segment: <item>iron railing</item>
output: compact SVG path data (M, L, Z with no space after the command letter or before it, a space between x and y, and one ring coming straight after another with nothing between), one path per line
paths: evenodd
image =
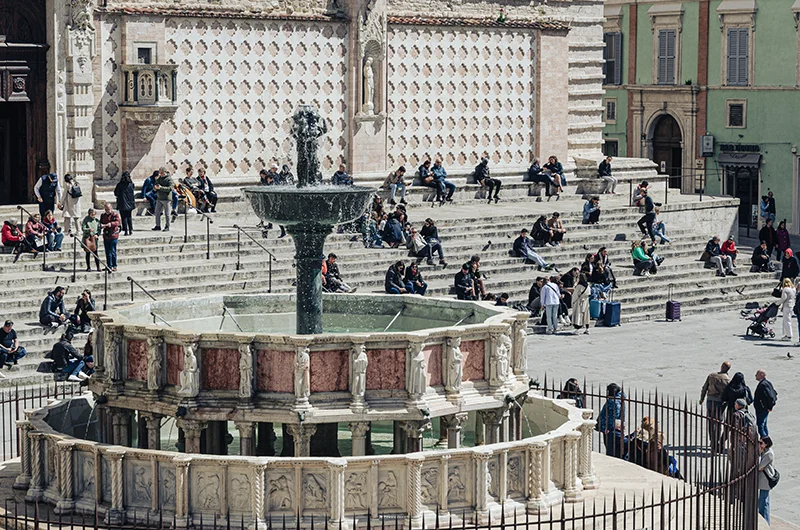
M269 264L268 293L271 293L272 287L272 262L277 260L274 254L237 224L231 226L237 230L237 257L236 270L240 270L241 266L240 256L241 258L241 235L243 234L259 247L266 252L269 256L268 262Z
M104 273L104 293L103 310L107 310L108 304L108 275L113 272L100 258L98 254L87 247L76 234L71 234L73 241L78 243L83 248L85 252L89 254L102 266ZM74 283L77 271L77 247L73 243L73 270L72 277Z
M47 272L46 256L48 251L47 248L47 241L45 236L43 241L42 252L41 250L42 260L42 270ZM34 215L21 205L17 205L17 208L20 212L20 224L24 227L24 214L27 214L30 219ZM23 237L28 238L24 233L24 228L23 231ZM21 253L21 248L19 250Z
M147 295L151 300L156 301L158 300L147 290L140 283L130 276L128 276L127 279L130 283L130 298L132 303L134 300L134 285Z

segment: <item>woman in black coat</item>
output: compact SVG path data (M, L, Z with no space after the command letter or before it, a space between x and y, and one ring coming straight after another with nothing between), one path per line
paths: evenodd
M133 231L132 218L132 212L135 208L135 196L134 185L131 178L130 173L126 171L122 173L121 179L114 189L114 194L117 199L117 209L120 214L122 226L123 235L131 235Z
M752 403L753 399L751 391L745 382L744 374L741 372L737 372L725 388L722 394L721 398L727 409L728 417L730 418L735 410L734 405L737 399L745 399L748 405Z
M787 248L784 253L784 257L782 262L781 281L786 278L791 278L794 284L794 279L800 276L800 262L797 257L794 256L791 248Z

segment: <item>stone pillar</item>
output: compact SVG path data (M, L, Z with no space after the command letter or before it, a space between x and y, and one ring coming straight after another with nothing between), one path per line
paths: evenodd
M370 429L370 422L354 422L349 424L352 436L352 456L366 456L366 436Z
M310 456L310 446L311 436L317 431L317 426L313 424L287 424L286 426L294 441L294 456L301 457L306 457Z
M450 415L441 416L441 424L442 430L446 433L447 445L448 449L456 449L461 447L461 433L463 425L468 418L468 413L458 413Z
M255 456L254 437L254 423L250 422L234 422L235 427L239 431L240 443L240 455L245 456Z
M184 433L185 447L185 453L190 454L200 454L200 441L202 432L205 427L205 423L195 420L178 419L177 421L179 429L180 427Z
M30 433L29 437L30 441L31 463L31 473L30 486L24 499L29 502L34 502L42 499L44 490L43 485L43 467L44 461L43 446L44 442L42 434L34 431Z
M131 423L132 415L129 409L111 408L110 410L112 417L113 428L112 443L115 445L130 447L132 441L131 434Z
M256 455L261 456L275 456L274 442L276 438L274 431L273 423L267 422L258 422L257 427L257 438Z
M564 479L563 490L566 502L579 502L583 497L577 475L578 471L578 447L581 434L573 431L565 434L563 441L564 445L563 452L563 469Z
M579 469L578 476L582 483L584 489L595 489L599 487L599 481L595 475L592 460L592 439L594 427L594 422L587 422L580 426L581 437L578 448L579 456Z
M476 446L484 445L486 443L485 438L485 427L483 415L478 411L475 415L475 428Z
M420 455L407 456L408 464L407 470L408 472L407 510L409 515L411 528L421 528L423 521L423 512L421 484L421 472L424 461L424 457Z
M329 488L330 494L330 515L328 529L333 530L338 530L347 526L345 512L345 498L344 473L347 467L347 461L343 459L336 459L329 461L330 479L330 484Z
M528 447L528 493L526 503L528 513L541 513L543 514L548 512L548 505L545 498L543 490L543 461L546 445L544 442L533 442Z
M124 506L123 501L124 497L123 462L125 451L113 449L106 452L106 456L110 459L111 491L111 507L106 514L106 520L107 524L120 525L124 522Z
M265 505L264 501L266 496L266 477L267 463L259 463L254 466L254 474L251 500L253 524L248 528L251 530L266 530L268 527L265 520Z
M161 450L161 441L160 432L163 416L151 413L141 415L144 419L146 430L147 448L153 450Z
M31 482L31 447L29 435L33 427L29 421L20 419L17 423L20 446L20 464L21 470L13 485L13 489L22 490L27 490Z
M475 503L476 507L476 516L479 524L488 522L489 517L488 504L489 492L488 494L489 480L489 476L488 463L493 453L486 451L473 452L473 458L475 462L476 477L475 475L476 493Z
M67 514L72 512L75 506L74 495L74 487L73 466L72 461L74 444L69 441L59 441L56 445L58 452L58 471L59 498L54 511L58 514Z
M426 431L431 429L431 420L410 420L408 421L402 422L406 437L406 453L422 452L423 448L423 436Z
M324 243L327 236L332 231L333 227L328 225L313 225L300 224L287 226L287 231L292 237L295 243L296 255L296 313L297 317L296 332L300 335L318 334L322 332L322 294L321 267L324 256Z
M448 504L448 496L449 490L448 486L449 478L449 461L452 455L445 453L440 456L439 498L440 513L449 511Z
M495 492L497 495L497 502L504 504L508 495L508 481L507 477L508 465L508 449L504 449L500 452L498 468L496 471L497 475L495 478Z
M173 459L176 469L176 486L175 509L175 523L178 528L188 528L189 524L188 509L188 492L189 466L192 458L184 455Z
M397 421L393 421L393 448L390 454L406 454L406 438L405 433L403 429L403 422Z
M482 411L478 412L483 418L483 422L486 428L486 443L490 444L502 442L507 440L507 435L506 422L509 413L507 407L502 407L497 409Z

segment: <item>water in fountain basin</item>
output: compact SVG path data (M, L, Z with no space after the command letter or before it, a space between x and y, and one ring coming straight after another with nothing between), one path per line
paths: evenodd
M534 435L533 431L530 424L528 417L524 409L521 405L517 400L517 399L510 395L511 400L519 409L524 420L526 426L528 430L528 438Z

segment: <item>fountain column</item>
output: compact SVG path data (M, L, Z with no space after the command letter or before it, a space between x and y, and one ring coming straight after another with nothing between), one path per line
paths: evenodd
M254 437L254 424L251 422L234 422L235 427L239 431L240 441L240 455L245 456L255 456Z
M329 225L305 224L287 226L287 231L293 238L296 249L296 286L297 290L296 301L297 322L296 327L297 333L303 335L322 333L322 291L321 268L324 257L324 245L327 235L332 232L333 227Z
M356 422L348 424L352 435L352 456L366 456L366 436L370 427L368 422Z
M286 424L287 430L293 438L294 442L294 456L299 457L306 457L310 456L310 444L312 435L316 432L317 426L313 424Z
M151 413L146 414L142 414L142 416L146 425L146 430L147 448L153 450L161 450L161 441L160 432L163 416Z
M468 413L455 413L457 414L448 415L441 417L441 424L446 434L447 444L448 449L456 449L461 447L461 435L463 424L468 420Z
M192 420L180 419L177 421L178 427L184 432L185 446L185 452L190 454L192 453L199 454L201 453L200 442L202 431L205 426L203 422Z

